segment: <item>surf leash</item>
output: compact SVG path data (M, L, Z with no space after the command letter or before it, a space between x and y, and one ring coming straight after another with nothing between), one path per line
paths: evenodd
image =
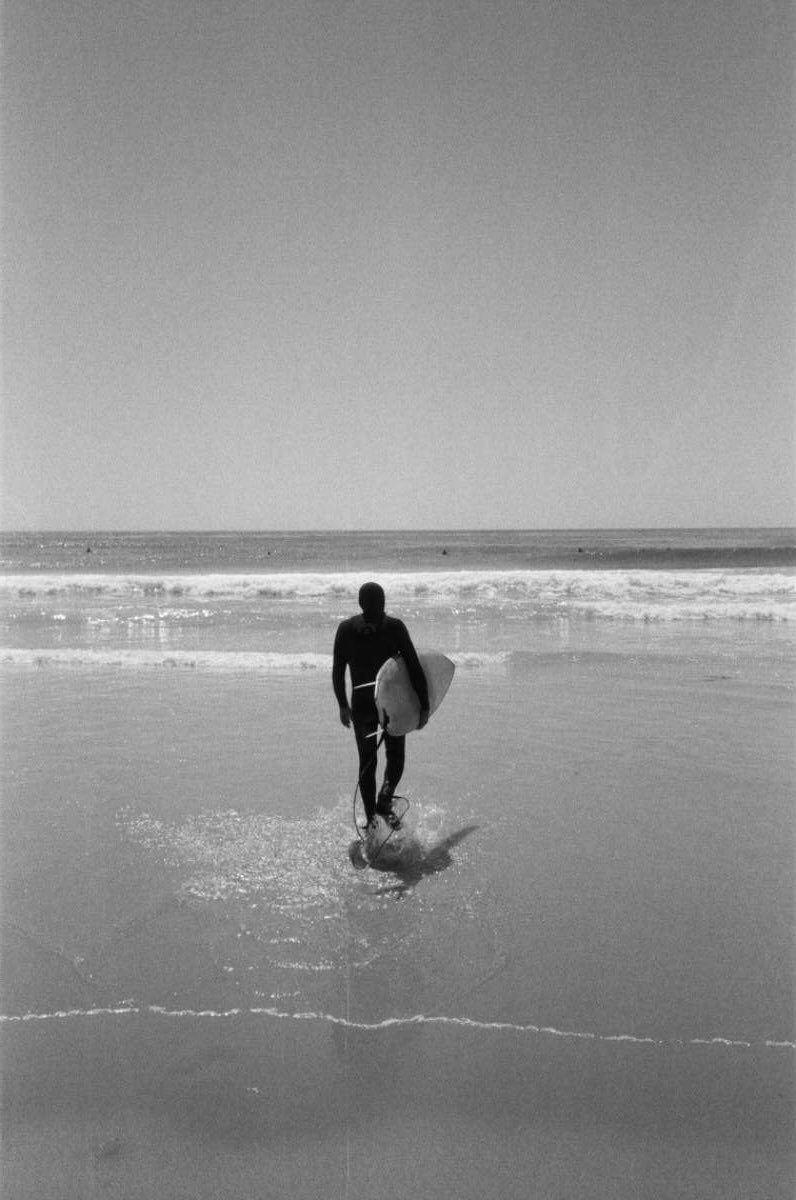
M380 737L378 729L367 736L371 738L378 738L372 755L361 769L358 776L354 791L352 804L353 812L353 823L357 837L364 846L366 840L357 822L356 813L357 794L361 792L361 781L363 776L370 768L377 758L378 751L382 744L386 735L386 728L382 728ZM398 818L398 823L390 831L386 838L381 843L372 859L367 859L369 865L373 866L389 841L398 830L411 805L409 799L405 796L396 794L391 799L396 800L404 800L405 808Z
M353 821L355 830L360 842L364 843L365 840L357 823L356 816L356 810L357 794L361 792L361 781L363 776L377 759L378 751L385 737L386 731L382 731L381 736L376 743L372 756L360 770L353 794ZM373 738L378 737L378 729L372 734L366 736Z
M366 840L357 822L356 813L357 794L361 792L361 781L363 776L370 768L377 759L378 751L382 744L386 735L389 718L386 712L383 726L379 727L372 733L365 736L369 739L377 739L373 754L361 769L358 776L354 791L352 804L353 814L353 823L357 837L363 846ZM397 819L397 823L391 827L390 832L380 845L372 859L367 859L369 865L373 866L389 841L399 829L411 805L407 797L395 794L391 800L404 800L405 808ZM352 686L352 691L376 687L376 680Z

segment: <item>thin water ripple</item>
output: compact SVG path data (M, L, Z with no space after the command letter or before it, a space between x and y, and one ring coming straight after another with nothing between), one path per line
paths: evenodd
M229 1008L224 1010L183 1008L171 1009L158 1005L145 1005L4 1014L0 1014L0 1024L16 1024L44 1021L110 1017L145 1016L168 1018L229 1020L238 1017L262 1017L280 1020L322 1022L351 1029L376 1031L390 1028L423 1025L444 1025L486 1032L525 1034L595 1042L654 1046L663 1048L686 1047L713 1047L720 1048L796 1050L795 1041L767 1039L755 1042L719 1036L707 1038L660 1038L627 1034L603 1034L591 1031L568 1030L528 1023L480 1020L464 1016L416 1014L404 1017L391 1017L373 1022L357 1021L329 1013L312 1011L287 1011L272 1007Z

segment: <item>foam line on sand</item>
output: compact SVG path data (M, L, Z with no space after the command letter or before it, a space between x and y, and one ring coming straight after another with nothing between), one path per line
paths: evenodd
M290 1012L271 1007L234 1008L226 1010L200 1009L170 1009L159 1005L127 1006L83 1009L70 1009L47 1012L29 1012L18 1014L0 1014L0 1024L16 1024L32 1022L110 1017L147 1016L174 1019L232 1019L238 1017L262 1017L280 1020L310 1021L321 1022L353 1029L375 1031L411 1025L446 1025L478 1031L543 1036L594 1042L663 1047L712 1047L723 1048L796 1050L796 1041L770 1039L754 1042L720 1036L704 1038L659 1038L626 1034L603 1034L592 1032L559 1029L553 1026L481 1020L462 1016L431 1015L417 1014L405 1017L393 1017L374 1022L355 1021L328 1013L309 1011Z

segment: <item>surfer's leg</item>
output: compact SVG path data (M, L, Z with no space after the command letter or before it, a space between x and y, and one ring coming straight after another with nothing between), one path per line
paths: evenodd
M390 810L392 797L403 774L405 759L405 736L395 737L385 733L386 762L384 780L380 789L377 808L386 812Z
M359 758L359 786L365 810L367 822L372 820L376 807L377 738L372 736L376 731L376 724L369 722L354 721L354 729Z

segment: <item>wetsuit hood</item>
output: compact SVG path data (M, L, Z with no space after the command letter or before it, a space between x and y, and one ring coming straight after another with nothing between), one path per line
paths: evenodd
M358 599L366 623L377 625L381 623L385 614L385 593L381 586L374 582L367 582L360 589Z

